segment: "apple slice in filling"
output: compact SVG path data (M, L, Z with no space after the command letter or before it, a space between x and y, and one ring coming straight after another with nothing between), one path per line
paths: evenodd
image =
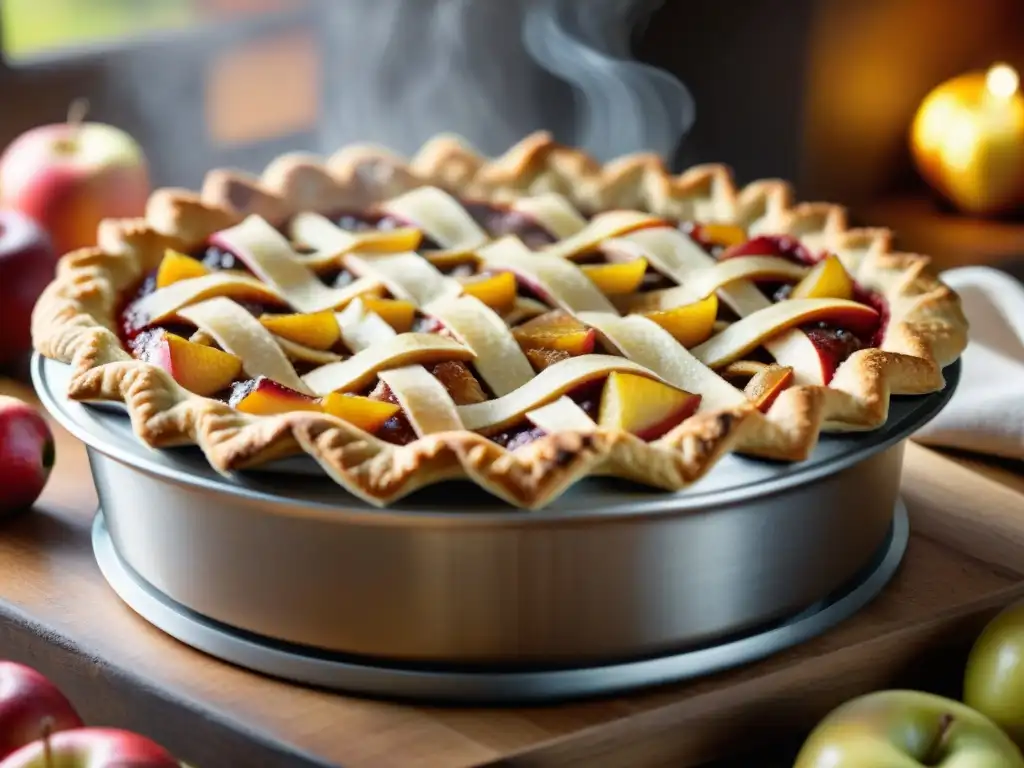
M739 225L711 223L694 223L690 229L689 233L692 238L705 247L720 248L727 248L739 245L747 241L746 231Z
M191 257L168 248L163 257L157 270L155 287L160 289L182 280L208 275L210 271L203 263Z
M729 364L720 370L720 375L735 386L743 386L744 395L763 412L767 411L781 392L794 382L793 368L775 363L765 363L753 360L740 360Z
M618 263L584 264L580 267L583 272L598 289L607 296L630 294L636 292L640 287L647 269L647 260L642 258L638 258Z
M322 411L319 399L303 394L266 377L260 377L244 381L236 384L229 400L231 406L242 412L254 415L274 415L294 411Z
M211 346L194 343L178 335L162 330L155 331L137 347L141 350L141 359L165 370L184 388L198 395L209 396L227 389L242 372L242 362L240 358Z
M596 332L562 310L554 310L513 328L511 332L536 370L542 370L554 363L567 358L592 353L595 346Z
M462 283L464 293L474 297L497 312L503 314L511 311L515 303L517 288L515 276L510 272L501 272L496 274L479 276Z
M379 316L398 333L404 333L412 330L416 312L416 306L411 302L402 300L364 297L360 301L367 312L371 312Z
M449 361L436 364L431 369L431 373L443 386L456 405L465 405L487 401L487 396L477 378L465 363L458 361Z
M322 398L315 398L305 395L264 377L238 383L228 403L241 412L259 416L277 415L294 411L323 412L335 416L373 434L400 410L397 404L350 394L332 393Z
M813 267L804 278L792 288L788 295L788 299L825 298L845 299L850 301L854 296L854 281L847 272L842 263L835 255L830 254Z
M861 336L843 328L826 323L815 325L805 325L791 332L781 334L772 340L771 352L779 364L793 369L795 383L800 384L818 385L830 383L840 365L855 352L867 346Z
M640 314L656 323L667 331L685 347L690 348L705 342L713 333L718 310L718 297L713 293L704 299L685 305L671 309L642 312Z
M340 330L333 312L326 311L308 314L264 314L259 318L262 325L276 335L293 342L319 350L327 350L334 346L340 338Z
M751 402L762 412L767 412L780 393L793 382L794 374L793 368L774 364L770 364L765 366L753 376L749 380L744 388L744 393Z
M645 440L654 440L662 436L696 412L701 400L699 396L646 377L622 372L611 372L608 377L603 390L598 420L600 427L627 431Z
M377 432L393 417L399 412L400 408L396 403L388 402L361 396L338 393L331 393L324 397L321 402L324 412L337 417L356 426L361 429L372 434Z

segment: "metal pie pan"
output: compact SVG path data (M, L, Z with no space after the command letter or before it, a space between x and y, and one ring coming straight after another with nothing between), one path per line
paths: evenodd
M877 555L891 529L902 467L903 440L939 412L957 386L959 363L946 368L946 389L933 395L893 399L887 425L869 433L823 437L812 458L799 464L763 462L730 455L690 489L672 495L609 480L584 480L545 510L530 513L512 509L465 482L431 486L384 511L360 502L326 479L302 472L259 472L224 478L213 471L195 448L154 451L137 440L125 415L67 400L68 367L36 356L32 376L42 402L65 428L85 442L111 540L124 563L152 588L184 608L220 624L280 642L384 662L502 667L608 664L675 653L712 643L801 612L849 583Z
M857 612L875 597L896 573L910 537L906 508L898 501L891 533L872 562L847 587L796 615L716 643L663 656L607 665L503 670L480 668L390 665L283 643L228 627L177 604L145 582L121 558L111 540L101 511L93 522L93 547L101 572L121 599L143 618L171 636L203 652L257 672L300 683L341 690L353 694L437 703L518 705L555 702L611 694L691 679L755 661L818 635Z

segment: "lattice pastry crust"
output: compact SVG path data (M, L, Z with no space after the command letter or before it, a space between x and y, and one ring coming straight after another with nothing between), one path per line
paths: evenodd
M153 193L144 219L105 221L96 246L67 254L32 315L36 350L73 367L70 398L125 402L137 435L153 448L196 443L216 470L226 474L299 452L309 454L341 487L378 506L445 479L467 478L518 508L544 507L582 476L611 474L672 491L687 487L730 451L786 460L806 459L823 430L875 429L887 418L890 394L923 394L943 388L942 368L960 356L968 330L956 293L926 272L927 257L892 252L889 230L847 228L844 209L830 204L795 204L785 182L762 179L737 190L726 167L706 164L672 177L653 156L633 155L604 165L536 133L497 159L485 159L454 136L436 137L409 161L377 146L350 146L326 160L298 154L279 157L258 177L222 170L209 172L200 194L168 188ZM115 329L123 297L158 265L167 248L188 252L224 230L261 253L260 280L222 273L151 302L155 312L184 317L226 349L236 348L256 372L314 395L379 379L391 387L416 430L418 438L404 446L386 442L333 415L305 410L257 417L184 389L165 370L126 353ZM774 354L783 355L787 328L815 311L815 299L770 304L747 280L762 269L786 272L785 265L757 259L718 262L682 247L678 228L656 226L655 217L739 225L751 234L792 235L813 251L832 251L859 285L876 292L888 302L889 320L880 345L852 353L827 385L796 381L763 413L714 370L736 354L759 324L777 323ZM318 215L362 208L397 198L449 252L465 251L544 286L554 304L597 331L614 354L575 357L535 375L510 339L505 321L421 258L408 254L362 257L357 236L346 234ZM580 278L574 255L610 239L642 253L695 298L716 292L742 318L689 351L653 322L622 309ZM698 412L651 443L620 430L601 428L559 394L581 382L614 371L634 371L703 396ZM336 310L341 333L354 355L345 361L295 345L268 348L265 334L236 312L231 298L251 290L286 300L301 311ZM543 220L559 241L537 254L514 237L476 241L456 198L510 204ZM382 286L441 317L453 334L445 337L390 333L357 298ZM456 406L423 365L445 360L472 360L496 397L487 403ZM524 412L548 433L512 452L479 433ZM310 286L303 276L316 259L343 258L361 274L353 285L343 289ZM274 227L287 224L318 250L306 257L274 241ZM296 354L321 365L299 377L288 358ZM577 212L613 211L586 222Z

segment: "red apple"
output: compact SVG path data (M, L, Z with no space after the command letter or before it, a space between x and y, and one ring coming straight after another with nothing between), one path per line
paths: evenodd
M70 119L68 123L40 126L18 137L0 157L0 206L20 210L33 218L50 233L59 254L95 244L98 225L103 218L129 218L143 215L150 190L148 169L142 150L132 138L118 128L98 123L80 123Z
M56 733L50 737L37 740L27 745L0 762L0 768L181 768L181 764L159 745L142 736L126 731L101 728L82 728Z
M70 703L51 681L35 670L13 662L0 661L0 761L23 746L42 738L47 734L82 727L83 723Z
M54 462L55 452L53 436L47 423L35 408L15 398L0 395L0 490L0 514L28 509L35 502L45 485Z
M970 654L965 675L964 690L965 703L986 715L1003 728L1024 750L1024 601L1004 610L984 630L976 642Z
M26 215L17 211L0 209L0 330L0 365L6 365L14 362L31 348L30 322L32 309L41 292L53 278L57 256L51 240L44 230Z
M841 706L828 715L811 734L798 755L793 768L912 768L916 766L944 766L962 768L1024 768L1024 756L1004 732L988 718L960 703L934 695L915 691L882 691L860 697Z

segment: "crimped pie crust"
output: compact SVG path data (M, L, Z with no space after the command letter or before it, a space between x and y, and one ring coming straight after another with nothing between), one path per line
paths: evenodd
M704 165L670 176L656 156L637 154L600 165L582 152L556 144L546 133L531 135L497 159L485 159L455 136L436 136L409 161L383 148L366 145L347 147L326 160L300 153L278 157L260 177L223 170L210 171L200 193L165 188L152 194L144 219L104 221L95 246L66 254L33 313L33 338L39 353L72 366L70 399L125 402L137 436L152 448L196 443L216 470L225 474L299 452L311 455L338 484L371 504L383 505L444 479L467 478L516 507L543 508L582 476L611 475L674 491L695 482L729 451L785 460L802 460L811 453L822 430L867 430L885 423L891 394L925 394L943 388L942 368L957 359L967 342L967 325L956 293L927 272L928 257L893 252L888 229L848 229L845 210L829 203L793 204L791 187L779 180L760 180L738 189L724 165ZM404 446L384 442L333 416L301 410L274 416L252 416L183 389L166 371L125 352L115 331L121 296L156 268L167 247L188 253L215 232L237 225L253 213L279 225L298 213L360 209L427 185L468 200L504 203L556 192L584 213L626 208L680 220L740 224L751 234L792 235L814 251L834 252L858 284L879 293L889 304L889 321L880 347L856 351L841 365L828 386L798 385L784 390L765 415L747 401L698 412L652 443L618 430L563 431L545 435L513 452L467 429L427 434Z

